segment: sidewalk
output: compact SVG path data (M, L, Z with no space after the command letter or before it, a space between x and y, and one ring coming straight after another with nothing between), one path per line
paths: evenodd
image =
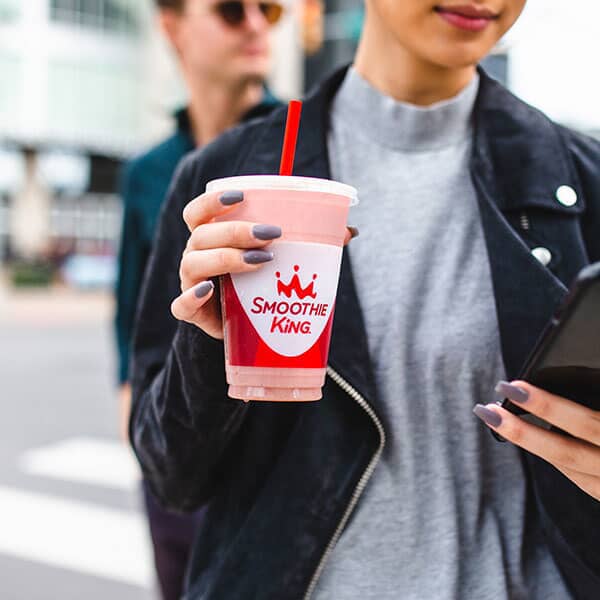
M0 600L108 600L152 600L154 582L151 547L139 495L137 463L117 436L116 370L110 293L85 293L62 287L33 290L16 290L0 284L0 402L2 406L2 436L0 442L0 515L9 515L0 528Z
M9 323L13 325L24 323L46 326L53 326L66 324L108 322L113 318L114 311L112 295L108 292L84 292L75 290L62 286L53 286L49 288L17 290L9 286L4 278L0 277L0 323Z

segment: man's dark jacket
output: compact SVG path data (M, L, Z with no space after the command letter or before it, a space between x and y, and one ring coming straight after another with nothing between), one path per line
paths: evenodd
M132 440L144 473L158 498L174 509L189 511L210 500L210 506L192 558L187 599L235 600L300 599L310 596L327 559L377 463L385 443L385 432L377 415L379 403L348 254L344 253L324 399L311 404L245 403L227 398L222 344L194 326L176 322L169 314L170 303L179 293L178 264L189 234L180 216L187 202L203 191L208 180L231 175L277 173L286 112L281 108L265 119L244 124L186 160L180 168L164 213L144 290L134 350L134 410L131 423ZM600 259L600 144L553 123L482 73L475 111L475 136L470 164L489 255L503 357L509 379L516 378L526 356L563 297L568 284L584 265ZM588 496L548 464L524 452L531 510L539 512L548 544L574 597L589 600L600 598L600 503ZM294 174L326 178L330 176L326 142L329 105L345 74L341 70L305 100ZM557 200L556 190L565 184L577 191L577 203L567 207ZM545 267L530 252L541 246L550 250L553 260Z

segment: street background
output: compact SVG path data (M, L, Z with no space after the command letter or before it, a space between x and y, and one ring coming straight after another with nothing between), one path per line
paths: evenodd
M113 344L110 325L112 301L106 292L83 293L60 287L49 291L12 291L4 285L0 305L0 373L2 408L2 434L0 438L0 597L4 600L95 599L146 600L152 597L153 580L148 538L140 510L137 467L128 449L116 436L117 415L113 384Z
M0 299L0 600L149 600L157 598L146 523L142 515L138 468L130 451L118 438L112 287L115 281L121 212L118 184L122 162L167 134L173 128L172 111L186 101L169 49L157 33L150 0L0 0ZM600 80L596 75L600 44L600 4L595 0L530 0L521 21L484 62L489 71L517 94L562 123L600 137ZM287 18L278 28L271 87L283 100L298 95L333 68L352 59L363 17L362 0L291 0Z

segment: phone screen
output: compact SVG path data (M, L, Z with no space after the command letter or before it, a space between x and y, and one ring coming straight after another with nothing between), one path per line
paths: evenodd
M532 384L585 405L595 410L600 410L600 281L589 284L589 287L574 299L573 306L566 308L559 323L555 325L556 329L549 344L543 346L532 360L524 378Z

